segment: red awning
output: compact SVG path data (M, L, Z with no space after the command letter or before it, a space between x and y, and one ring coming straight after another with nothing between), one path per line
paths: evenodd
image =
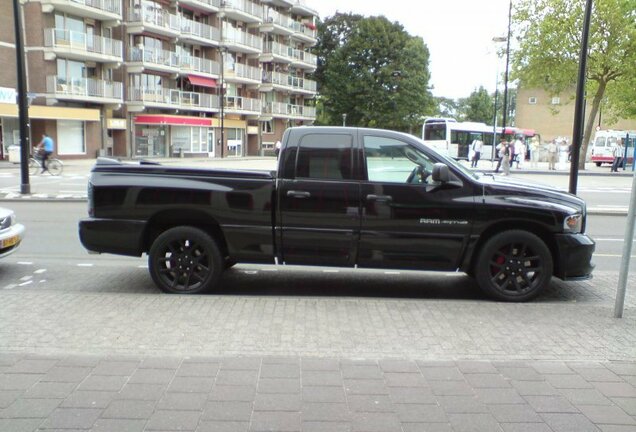
M203 117L174 116L168 115L139 115L134 118L134 124L154 124L177 125L202 126L212 126L212 119Z
M206 87L212 88L216 88L217 86L217 82L215 79L197 76L195 75L188 75L188 78L191 83L191 84Z

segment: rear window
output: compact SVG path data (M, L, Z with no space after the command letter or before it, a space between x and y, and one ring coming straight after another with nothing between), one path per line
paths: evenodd
M597 137L594 144L595 147L604 147L605 145L605 141L606 141L605 137Z

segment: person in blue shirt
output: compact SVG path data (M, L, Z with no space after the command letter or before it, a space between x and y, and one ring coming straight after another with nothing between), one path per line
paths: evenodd
M53 139L49 137L45 132L42 136L42 141L38 144L37 148L40 152L42 160L41 161L42 169L41 174L48 170L47 165L47 161L49 157L52 153L54 149L54 143Z

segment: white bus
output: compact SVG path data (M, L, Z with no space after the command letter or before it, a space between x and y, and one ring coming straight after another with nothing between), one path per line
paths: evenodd
M422 138L426 144L443 154L453 158L467 160L472 141L477 138L484 143L481 154L482 159L493 159L493 145L498 143L497 138L503 134L510 142L516 137L522 137L527 146L531 137L538 136L534 130L511 127L506 127L504 131L499 126L496 130L496 135L493 127L480 122L458 122L454 119L448 118L427 118L423 124Z
M591 161L600 166L604 163L612 163L614 160L614 149L620 137L623 141L623 146L627 146L629 148L633 139L636 135L636 131L601 130L597 130L593 140L590 144L591 150ZM628 163L632 156L628 150ZM628 145L627 141L628 135L630 138L630 142Z

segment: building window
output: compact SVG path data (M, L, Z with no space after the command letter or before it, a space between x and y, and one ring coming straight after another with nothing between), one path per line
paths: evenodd
M535 97L529 97L528 102L529 104L534 105L537 103L537 98Z
M57 153L60 155L69 155L86 154L85 144L84 122L80 121L62 120L57 120Z
M264 134L273 134L274 132L274 124L272 120L267 120L269 121L265 121L261 122L261 132Z
M552 105L559 105L560 103L560 97L552 97L551 102Z

